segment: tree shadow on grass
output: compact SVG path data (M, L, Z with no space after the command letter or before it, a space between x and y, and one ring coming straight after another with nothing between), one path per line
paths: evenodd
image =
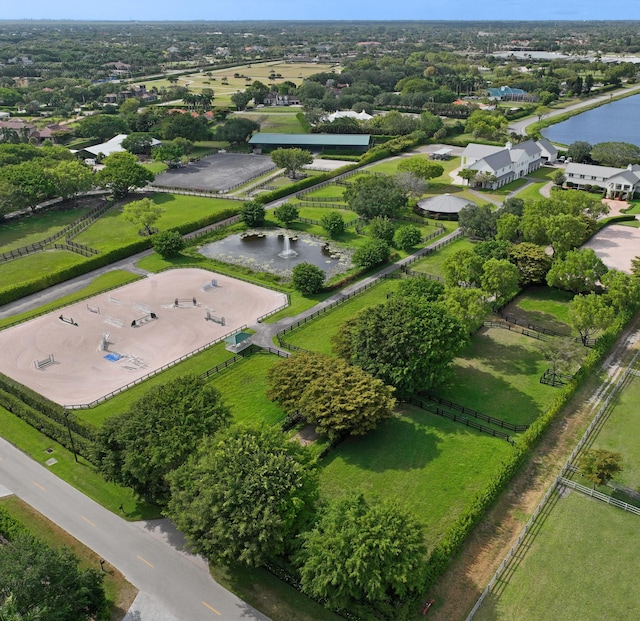
M346 440L322 462L326 468L336 459L340 458L359 469L380 472L391 470L420 470L440 455L440 438L430 429L428 415L425 411L425 417L409 415L395 416L382 424L374 431L362 436L351 437Z
M482 328L476 334L468 351L467 359L475 359L482 362L497 372L508 376L513 374L526 375L538 375L540 362L542 358L540 351L543 341L534 342L530 337L518 334L516 330L510 333L515 337L507 344L498 340L502 335L496 334L496 338L492 338L491 329ZM501 330L499 327L494 330Z

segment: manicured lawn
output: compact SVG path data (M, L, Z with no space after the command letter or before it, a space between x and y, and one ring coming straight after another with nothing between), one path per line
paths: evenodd
M640 491L640 444L637 439L640 435L640 418L638 414L638 405L640 401L640 379L634 377L623 389L615 399L614 406L602 427L598 432L592 447L622 453L624 470L614 477L614 481Z
M625 214L640 214L640 200L634 200L632 201L628 201L630 205L630 207L625 210L624 211Z
M163 162L151 162L142 165L153 173L157 175L166 171L169 167Z
M62 210L40 211L28 216L6 220L0 223L0 253L6 252L12 249L32 244L44 240L85 215L92 208L88 206Z
M221 392L224 402L230 406L235 421L245 423L261 423L274 424L286 417L285 413L274 403L267 399L266 392L268 385L266 377L267 371L277 362L282 359L277 356L270 354L253 354L246 359L237 363L220 373L211 377L210 383Z
M20 522L36 537L54 549L68 548L79 558L79 566L83 569L92 568L97 570L100 566L100 558L97 554L31 507L16 497L10 496L0 500L0 507ZM109 618L113 621L122 620L123 612L129 608L137 593L137 589L130 584L118 570L106 564L103 584L110 612Z
M517 190L527 184L527 180L523 178L517 179L495 190L489 190L477 189L478 192L495 201L501 202L509 194Z
M302 134L306 133L296 116L299 109L295 108L288 114L277 113L273 114L269 113L268 110L261 109L259 112L251 113L244 113L238 118L246 118L259 123L261 132L274 133L281 133Z
M586 497L576 492L571 492L567 497L554 499L553 507L524 547L514 570L509 570L487 598L474 618L475 621L511 621L517 619L534 619L538 621L634 621L640 617L640 600L635 579L639 569L638 516Z
M208 215L228 209L239 210L241 205L236 201L231 201L222 199L180 195L164 194L157 194L152 197L154 202L162 207L164 211L155 225L161 231L183 224L199 220ZM111 210L74 239L78 242L90 246L101 251L108 251L142 239L138 233L140 226L131 223L124 219L121 208Z
M113 397L91 409L85 410L77 410L75 413L79 418L96 426L101 426L106 419L116 414L125 412L138 399L155 387L187 374L200 374L232 357L233 354L227 351L224 343L218 343L210 348L184 361Z
M45 250L2 264L0 271L0 290L10 287L18 283L24 283L59 271L81 263L86 260L82 255L64 250Z
M333 211L337 211L343 218L344 222L349 222L359 217L356 213L347 209L340 209L334 208L330 209L321 207L298 207L300 217L321 221L322 218Z
M539 378L548 366L540 351L541 341L498 328L482 328L472 335L470 344L464 349L454 363L454 375L446 388L434 392L452 401L515 424L530 424L550 405L557 393L557 389L540 383Z
M574 296L568 292L548 287L530 287L513 301L505 310L538 325L563 332L570 333L570 328L568 304Z
M335 199L335 202L342 202L342 198L345 188L344 186L336 185L327 185L302 196L301 196L299 200L304 201L310 198L328 198Z
M474 245L466 238L462 237L455 240L441 249L410 265L409 268L416 271L444 277L444 264L445 260L460 250L467 249L471 249Z
M398 280L385 280L364 292L341 304L334 309L323 314L318 318L283 336L285 341L308 350L328 353L332 352L330 337L338 333L342 324L362 309L385 302L388 292L395 291L398 286Z
M529 177L546 181L552 181L554 176L559 171L563 169L554 167L547 166L543 166L537 170L532 172L527 175Z
M527 201L530 200L534 200L544 198L540 192L542 188L547 184L545 183L534 183L529 185L517 194L517 198Z
M349 492L361 491L368 497L388 498L411 511L424 527L425 540L430 548L438 541L476 493L488 483L502 460L514 449L505 441L494 438L448 420L415 408L402 407L396 416L365 436L351 438L342 443L322 461L321 480L322 495L326 497L339 497Z
M159 508L138 499L130 489L105 481L90 463L80 457L77 464L72 453L0 406L0 432L3 437L42 465L53 456L58 462L49 468L56 475L112 512L117 513L121 503L124 507L126 512L124 517L131 520L151 519L160 517ZM50 447L55 451L51 454L44 451Z
M114 270L98 276L92 281L90 285L75 293L64 296L48 304L41 306L36 309L7 318L0 320L0 328L4 326L54 308L58 308L63 305L70 304L77 300L90 295L96 294L114 286L123 285L141 278L139 276L123 270Z

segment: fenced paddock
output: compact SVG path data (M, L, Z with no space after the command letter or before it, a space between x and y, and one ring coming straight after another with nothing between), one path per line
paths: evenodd
M0 331L0 372L62 405L77 406L87 404L185 356L244 326L256 323L257 318L282 306L286 299L284 294L226 276L214 274L221 287L215 299L215 315L225 318L225 325L204 320L203 307L193 305L193 298L201 294L202 283L211 280L212 272L191 268L166 271L85 300ZM108 353L96 347L105 332L105 323L118 328L110 333ZM164 302L176 299L189 299L191 306L175 310L161 308ZM145 315L145 307L151 309L158 317L138 328L132 328L131 323ZM44 373L33 362L45 360L50 354L56 363L49 365ZM59 320L60 315L73 318L78 325L73 328ZM110 314L97 314L88 309L87 305L96 308L109 308ZM143 365L130 365L132 359L141 361Z

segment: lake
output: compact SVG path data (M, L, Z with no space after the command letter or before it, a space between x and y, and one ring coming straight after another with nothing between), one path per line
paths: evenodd
M640 146L640 94L606 104L572 117L565 121L551 126L542 130L543 136L551 141L567 145L575 141L585 141L591 144L610 141L631 143Z

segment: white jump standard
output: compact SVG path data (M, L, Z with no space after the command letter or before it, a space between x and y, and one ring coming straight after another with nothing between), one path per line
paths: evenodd
M207 283L204 284L201 288L202 291L205 292L211 289L216 288L219 286L216 279L211 279L211 281Z
M100 309L99 307L95 307L88 304L87 303L86 307L89 312L97 314L100 314Z
M77 327L78 327L78 324L70 317L65 317L64 315L60 315L58 318L60 322L70 325Z
M190 299L187 298L183 299L175 298L173 305L174 308L178 308L193 307L199 306L197 299L194 297Z
M48 357L41 360L34 360L34 365L36 369L44 369L51 365L55 363L54 356L55 355L51 354Z
M145 315L141 318L135 319L131 322L131 327L135 328L140 326L150 321L157 319L157 315L151 311L149 314Z
M205 317L205 321L211 321L219 324L223 326L225 325L225 317L219 317L213 314L213 309L211 309L207 307L207 311Z

